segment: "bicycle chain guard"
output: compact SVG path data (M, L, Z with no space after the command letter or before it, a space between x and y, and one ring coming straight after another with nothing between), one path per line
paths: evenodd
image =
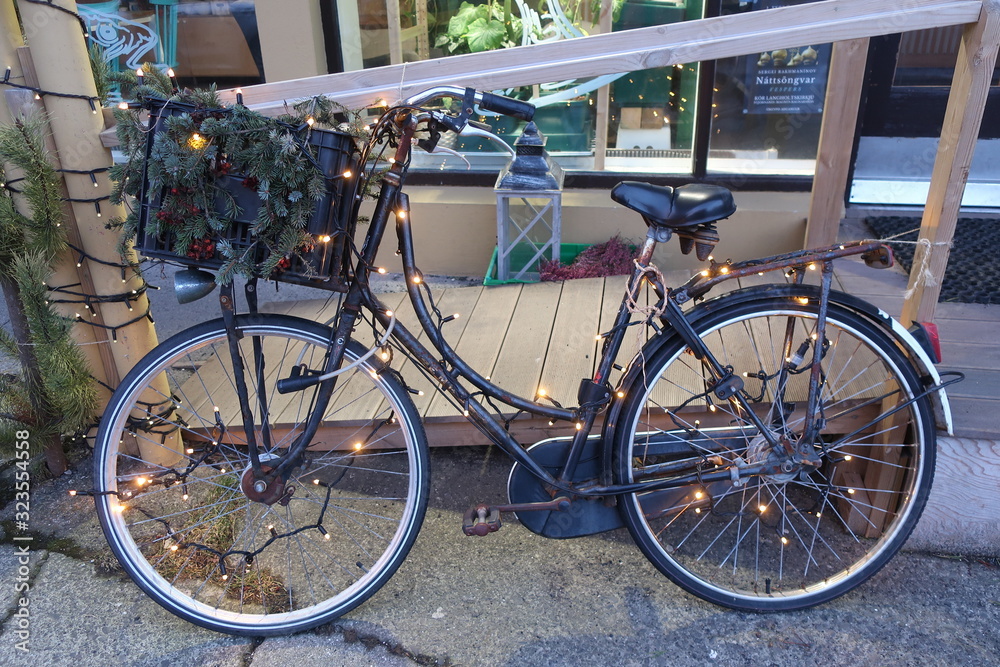
M549 538L562 539L596 534L623 526L617 507L613 504L608 505L605 497L589 498L572 498L569 508L561 511L537 511L515 512L518 519L525 527L535 533ZM550 502L554 497L543 483L522 466L514 463L508 482L508 497L511 504ZM565 460L572 441L571 435L543 440L526 448L536 461L554 475L558 475ZM599 435L592 435L586 441L576 473L571 482L575 483L599 477L602 466L601 440Z

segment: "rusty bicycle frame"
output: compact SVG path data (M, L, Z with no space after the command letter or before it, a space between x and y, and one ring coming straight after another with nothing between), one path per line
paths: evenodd
M645 323L661 331L675 331L712 375L708 384L717 398L734 403L775 451L781 453L782 462L748 464L738 469L739 478L780 473L779 466L814 465L811 443L817 431L816 406L820 396L822 344L813 345L805 428L797 443L775 435L752 409L741 391L743 383L708 350L682 312L681 305L692 298L700 298L721 282L755 274L784 270L793 272L800 283L807 266L822 266L816 340L824 340L834 259L859 255L872 266L886 267L892 264L891 251L878 241L860 241L735 263L713 264L680 287L670 289L647 276L653 251L665 233L649 228L611 329L603 335L602 353L593 377L581 380L576 409L546 404L509 393L470 367L444 338L420 292L422 279L415 262L407 197L402 191L418 120L408 109L389 110L398 134L392 166L382 176L381 190L356 265L354 278L342 303L324 368L313 376L331 373L341 366L347 345L364 308L370 311L378 324L391 332L391 338L440 385L439 389L463 406L466 418L513 459L554 490L582 497L610 496L678 487L697 481L702 483L733 478L732 470L705 471L626 484L612 483L610 470L604 470L599 479L580 484L572 481L597 415L609 407L616 396L607 380L631 319L629 304L635 301L644 280L649 279L659 299L659 321L671 328L662 330L651 315ZM476 398L477 394L527 413L576 424L576 431L560 472L554 476L539 463ZM435 353L422 344L372 293L368 280L378 248L389 225L389 216L393 214L409 299ZM336 377L323 380L298 382L293 388L279 386L279 391L293 391L319 383L318 397L303 431L279 464L268 471L258 470L256 452L250 452L259 479L270 480L290 474L316 432L334 391ZM564 497L551 502L517 507L521 510L550 509ZM929 390L904 403L898 410L934 390ZM458 380L465 379L476 391L465 388ZM246 401L246 391L240 391L242 403ZM786 348L792 344L786 333ZM378 372L389 372L387 365Z

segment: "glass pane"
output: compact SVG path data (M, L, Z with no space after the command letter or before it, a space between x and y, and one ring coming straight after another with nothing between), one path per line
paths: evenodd
M901 35L893 84L897 86L950 86L952 81L963 30L963 26L959 25L904 33ZM1000 85L1000 65L994 71L992 86Z
M614 171L638 171L662 173L691 173L691 164L699 70L699 64L692 64L623 73L611 83L606 169ZM615 31L672 23L701 18L703 14L703 0L626 0L618 9L613 25Z
M625 73L612 84L606 168L613 171L639 171L665 173L690 173L699 69L698 63Z
M757 54L717 60L712 104L710 141L707 167L709 171L748 174L813 175L823 111L832 45L788 45L790 46ZM724 14L802 4L814 0L757 0L753 2L723 2Z

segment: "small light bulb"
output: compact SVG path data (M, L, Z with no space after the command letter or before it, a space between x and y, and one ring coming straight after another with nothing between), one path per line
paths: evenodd
M70 490L69 493L70 496L75 496L77 495L77 491L75 490Z
M624 398L625 396L625 392L621 391L617 391L616 394L618 398Z
M142 69L140 68L139 67L136 71L136 73L137 77L141 77L140 78L144 76L144 73Z
M343 173L343 177L347 179L352 178L353 174L351 170L347 170Z
M575 425L576 430L582 430L583 426L582 423L577 422Z
M415 275L412 279L413 284L419 284L423 281L419 275Z
M325 533L327 534L324 534L324 540L330 540L331 538L330 534L329 533Z
M783 536L780 539L783 545L787 545L788 543L789 542L787 537Z
M851 461L853 457L850 455L845 455L844 458L845 461Z
M318 479L314 479L313 482L314 485L318 485L320 484L320 480Z
M363 447L363 443L360 442L356 442L354 446L355 451L360 451Z
M853 495L855 494L855 489L848 489L848 494Z
M172 68L168 68L167 72L167 76L170 78L174 78L176 77L176 73L175 72ZM240 89L237 89L238 94L240 91L241 93Z
M192 454L194 453L194 449L193 448L189 448L185 450L187 454Z
M539 388L537 392L538 397L542 397L546 396L546 390L543 388Z
M727 266L723 266L719 268L720 272L720 273L724 275L729 273L729 269Z
M700 514L701 512L701 508L695 508L695 510L694 510L696 514Z
M393 318L393 311L391 310L386 310L385 313L386 316L391 318L392 316Z
M315 123L315 119L311 117L306 118L306 124L310 127L312 127Z
M699 490L695 493L695 497L696 499L700 499L703 498L704 494L703 492Z
M402 220L406 220L406 211L400 210L396 212L396 217Z
M704 277L708 277L710 274L711 273L707 270L704 270L700 272L700 275Z
M384 274L383 275L387 273L387 270L383 267L378 267L377 269L377 273L382 274Z
M761 513L763 513L767 510L767 506L762 504L758 508Z
M808 265L808 269L811 270L816 270L816 267L815 263L811 263Z
M178 550L178 546L176 545L171 545L170 550L174 552L175 552Z
M603 336L599 334L595 336L595 340L598 341L599 341L603 340Z
M122 110L128 110L129 106L127 102L123 102L119 103L118 108Z
M182 499L185 500L185 501L189 499L189 494L186 493L182 495Z

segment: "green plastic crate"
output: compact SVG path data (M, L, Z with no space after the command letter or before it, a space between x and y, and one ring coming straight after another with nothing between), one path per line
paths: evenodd
M496 279L497 272L498 248L495 247L483 282L484 286L495 286L507 284L528 283L538 282L538 278L528 279L518 279L500 280ZM560 247L559 259L562 264L570 265L582 251L589 247L589 244L573 244L563 243ZM527 261L536 251L525 245L518 245L513 251L511 255L512 260L515 265L520 265Z

